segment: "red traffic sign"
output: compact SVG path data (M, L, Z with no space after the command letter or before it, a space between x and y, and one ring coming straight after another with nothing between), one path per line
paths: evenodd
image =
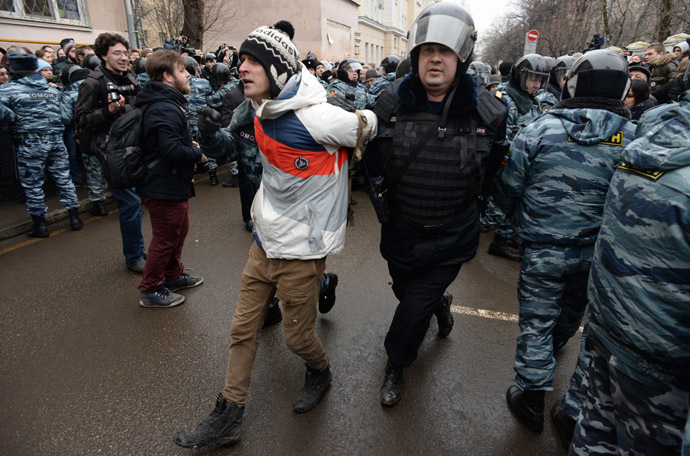
M536 42L539 37L539 34L537 30L530 30L527 34L527 40L531 42Z

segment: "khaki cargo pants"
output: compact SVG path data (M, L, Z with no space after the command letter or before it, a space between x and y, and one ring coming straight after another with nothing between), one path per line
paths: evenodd
M250 248L248 261L242 274L240 295L231 327L231 339L225 383L223 394L228 401L234 402L241 407L245 405L245 401L250 382L251 373L258 346L258 340L267 311L268 305L275 294L282 304L284 337L288 348L303 359L312 369L323 370L328 366L328 358L319 339L314 330L321 279L325 268L325 258L314 260L288 260L267 258L264 251L254 242Z

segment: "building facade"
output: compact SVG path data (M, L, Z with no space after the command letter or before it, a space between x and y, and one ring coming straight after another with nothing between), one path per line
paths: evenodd
M115 32L127 37L127 25L124 1L82 0L0 0L0 46L4 48L11 46L23 46L35 51L44 45L57 46L63 38L73 38L77 44L92 44L101 32Z

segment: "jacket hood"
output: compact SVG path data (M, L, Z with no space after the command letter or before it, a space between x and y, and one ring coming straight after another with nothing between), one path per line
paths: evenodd
M663 106L646 112L641 121L636 133L637 139L630 143L623 152L622 159L636 168L647 170L672 170L690 165L690 91L686 91L677 104Z
M46 79L42 76L38 74L34 74L21 78L17 80L16 79L16 83L35 88L40 89L45 89L51 87Z
M151 80L136 96L135 106L140 107L146 104L157 101L171 101L183 107L186 106L187 102L182 93L175 89L165 84Z
M552 109L548 111L548 114L559 118L564 128L570 137L579 144L586 145L593 145L611 137L615 134L623 130L623 128L629 121L625 118L605 110L597 109L580 108L578 109Z
M266 100L258 107L256 103L252 102L256 111L256 115L262 118L271 119L279 117L288 112L293 111L308 106L326 102L327 98L325 90L319 81L302 66L301 71L292 76L288 81L276 99Z

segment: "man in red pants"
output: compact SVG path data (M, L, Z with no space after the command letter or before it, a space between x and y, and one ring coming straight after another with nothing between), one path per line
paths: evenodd
M187 104L184 94L190 92L189 79L184 59L174 51L163 50L152 53L147 59L146 68L152 81L138 94L135 105L143 110L144 160L149 169L146 179L137 189L150 215L153 234L140 287L140 306L154 308L172 307L184 303L185 297L173 291L197 286L203 283L203 278L186 274L180 257L189 226L188 199L195 196L192 178L195 164L206 162L206 158L193 142L188 130L184 108Z

